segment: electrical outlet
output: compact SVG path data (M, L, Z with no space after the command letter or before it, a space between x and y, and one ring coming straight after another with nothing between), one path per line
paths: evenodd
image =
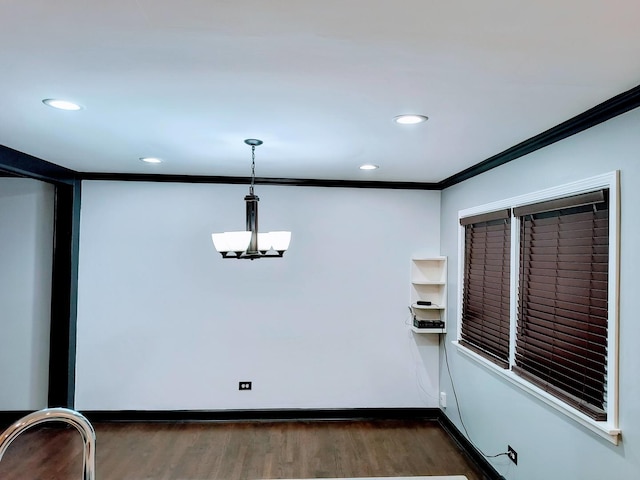
M447 406L447 396L446 392L440 392L439 402L441 408L446 408Z
M516 451L509 445L508 444L508 448L507 455L512 462L517 465L518 461L518 455Z
M239 381L239 390L251 390L252 388L252 382L245 381L241 381L240 383Z

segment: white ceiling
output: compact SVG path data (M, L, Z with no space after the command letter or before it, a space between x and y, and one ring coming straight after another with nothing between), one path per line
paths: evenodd
M289 178L437 182L568 119L640 83L640 3L636 0L392 0L64 0L4 0L0 1L0 144L78 171L247 176L250 172L250 150L242 140L259 137L266 143L256 150L256 176ZM40 103L45 97L73 100L86 108L78 112L57 111ZM400 113L423 113L430 121L416 126L398 126L391 119ZM161 156L165 163L150 166L139 161L142 156ZM364 163L376 163L381 169L367 173L357 168Z

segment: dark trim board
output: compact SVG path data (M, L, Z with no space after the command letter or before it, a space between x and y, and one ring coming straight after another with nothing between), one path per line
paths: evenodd
M21 410L19 411L0 411L0 434L8 427L13 423L27 415L33 411L25 411Z
M0 145L0 169L19 176L23 176L49 182L55 182L70 183L77 178L77 172L46 161L41 159L15 150L5 146Z
M53 267L52 274L50 343L49 362L49 379L48 406L73 408L75 392L75 376L77 305L79 243L80 207L81 184L78 180L70 185L62 184L57 186L55 193Z
M439 190L438 183L417 182L369 181L347 180L312 179L255 177L255 184L263 185L322 187L357 188L392 189L415 190ZM149 174L92 173L87 171L80 174L83 180L124 181L138 182L185 183L228 184L238 184L249 185L251 181L250 177L224 176L189 175Z
M363 408L361 409L283 409L249 410L156 410L85 411L81 412L92 422L183 422L248 421L294 421L317 420L366 420L415 419L438 420L441 414L440 410L436 408Z
M476 467L485 475L488 480L507 480L503 476L498 473L483 454L479 452L476 448L441 410L441 414L438 420L441 426L465 453Z
M639 85L608 100L574 117L489 158L446 179L438 183L438 189L442 190L494 168L507 163L583 131L636 108L640 106L640 85Z

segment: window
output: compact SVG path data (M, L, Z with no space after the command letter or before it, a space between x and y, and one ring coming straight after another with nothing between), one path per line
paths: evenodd
M617 437L617 253L617 195L618 171L606 175L460 212L460 308L458 345L463 351L543 400L598 432Z
M507 209L481 215L463 218L459 222L465 227L465 250L464 275L465 281L463 290L461 343L486 358L502 367L508 367L510 340L510 267L511 211Z
M606 383L607 345L608 247L609 243L608 208L608 189L595 192L516 208L513 215L520 218L520 254L518 310L514 372L522 376L598 421L607 420L604 407Z

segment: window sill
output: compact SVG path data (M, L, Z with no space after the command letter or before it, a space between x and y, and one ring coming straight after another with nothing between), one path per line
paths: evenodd
M501 368L474 352L464 347L455 340L453 343L459 351L492 372L512 383L541 401L557 410L583 426L614 444L617 445L622 431L610 422L599 422L592 419L539 388L523 379L509 370Z

